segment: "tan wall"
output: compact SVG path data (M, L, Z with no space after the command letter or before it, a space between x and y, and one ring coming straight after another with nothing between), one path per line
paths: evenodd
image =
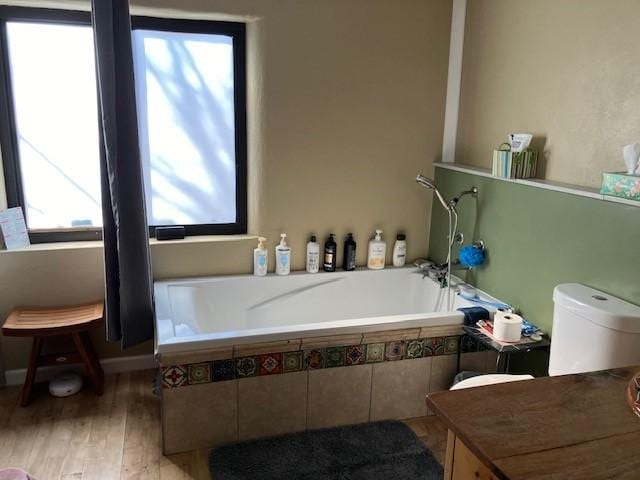
M281 230L289 234L293 250L293 267L298 270L304 266L304 245L311 230L323 239L330 231L342 236L351 231L357 236L359 264L365 262L367 237L377 227L384 229L390 245L397 229L407 231L410 258L426 255L430 196L416 186L413 179L419 171L429 173L441 150L451 8L451 0L224 0L145 0L136 2L136 6L169 8L176 4L194 17L220 14L251 21L248 29L250 233L268 236L270 249ZM0 253L0 317L4 317L13 306L21 304L65 304L93 299L102 295L101 251L98 247L49 251ZM155 278L250 271L255 239L246 240L153 245L152 250ZM28 351L27 341L4 338L1 342L6 369L24 367ZM95 334L101 356L119 355L117 345L107 345ZM150 344L125 354L151 352Z
M466 23L460 117L457 147L457 162L490 167L492 149L505 140L508 133L516 131L530 132L546 139L547 161L546 175L548 179L582 185L599 186L601 171L622 170L622 145L640 140L640 58L638 19L640 15L640 1L630 0L469 0Z

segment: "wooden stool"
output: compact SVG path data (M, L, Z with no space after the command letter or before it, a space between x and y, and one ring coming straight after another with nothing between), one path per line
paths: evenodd
M26 406L30 403L32 390L38 366L83 363L93 389L98 395L102 395L104 374L94 350L87 332L92 327L100 323L103 317L103 302L62 308L19 308L11 312L1 329L4 336L33 337L33 341L27 373L21 396L21 406ZM44 338L54 336L72 336L77 352L62 354L41 355Z

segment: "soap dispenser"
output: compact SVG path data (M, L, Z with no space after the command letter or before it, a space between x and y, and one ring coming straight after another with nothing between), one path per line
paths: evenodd
M253 255L254 266L253 273L257 276L263 276L267 275L268 263L268 252L264 244L267 238L263 237L258 237L259 242L257 248L254 249L254 257Z
M374 239L370 240L368 251L367 268L375 270L382 269L385 267L386 247L386 242L382 238L382 230L376 229L376 233Z
M281 236L280 244L276 246L275 250L276 256L276 273L279 275L287 275L290 273L291 257L291 249L287 243L287 237L286 233L281 233L280 238Z

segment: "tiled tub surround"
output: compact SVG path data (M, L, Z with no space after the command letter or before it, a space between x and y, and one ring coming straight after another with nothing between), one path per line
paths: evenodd
M462 346L462 368L487 371L491 368L490 352L479 351L479 346L465 336L460 343L460 325L452 325L360 334L290 340L262 344L225 347L203 352L160 355L163 404L163 445L166 454L219 445L231 442L297 431L392 418L399 419L428 415L423 397L429 392L448 388L455 374L458 346Z
M464 316L456 308L470 306L469 302L456 295L454 308L448 311L443 304L446 290L413 267L385 269L381 271L361 270L313 275L297 272L287 276L258 277L247 275L159 281L155 283L156 317L156 351L161 368L164 452L170 453L220 445L230 442L303 430L391 418L409 418L428 414L423 398L429 391L448 388L455 373L456 355ZM465 362L481 361L474 369L486 371L487 352L465 353Z

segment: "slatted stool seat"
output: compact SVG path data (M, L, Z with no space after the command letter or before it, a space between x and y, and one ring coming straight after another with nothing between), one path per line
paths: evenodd
M33 340L28 369L21 396L21 405L26 406L30 403L32 388L35 380L37 368L41 366L74 363L83 363L88 378L94 390L98 395L102 395L103 389L104 374L88 335L88 330L101 322L103 317L103 302L76 306L59 308L18 308L12 311L4 323L2 330L3 336L33 337ZM71 336L77 351L70 353L46 355L41 354L44 338L55 336Z

